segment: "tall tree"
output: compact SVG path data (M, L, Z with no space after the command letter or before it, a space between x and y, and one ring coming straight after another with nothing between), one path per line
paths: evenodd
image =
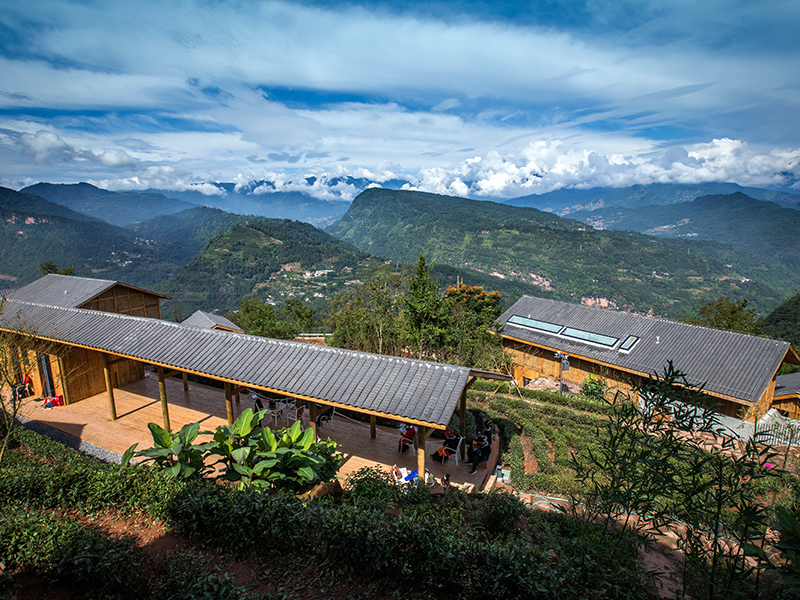
M270 305L257 298L247 298L240 301L239 312L227 316L230 320L240 327L247 334L280 339L290 339L296 336L298 331L296 325L285 320L281 314Z
M40 264L39 268L43 276L50 274L72 275L76 272L76 267L72 266L63 268L60 269L54 262L50 261L46 261L45 263Z
M755 309L747 309L748 302L746 298L737 302L727 297L723 297L714 300L701 303L697 316L686 316L681 320L686 323L749 334L758 334L762 326L763 322L758 316Z
M409 291L403 307L403 324L405 337L409 345L415 348L419 357L429 355L442 345L445 331L445 320L443 314L443 302L438 290L438 284L431 279L425 257L420 254L416 267L416 272L409 282Z

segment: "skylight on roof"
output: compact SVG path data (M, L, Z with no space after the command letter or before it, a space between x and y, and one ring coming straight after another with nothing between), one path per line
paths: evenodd
M524 317L517 315L513 315L508 320L509 323L515 324L550 333L557 334L564 326L556 324Z
M610 348L614 346L619 340L619 338L614 337L574 328L566 327L561 333L563 336L599 345Z
M640 339L638 336L631 335L626 338L624 342L620 345L619 352L626 353L630 352Z

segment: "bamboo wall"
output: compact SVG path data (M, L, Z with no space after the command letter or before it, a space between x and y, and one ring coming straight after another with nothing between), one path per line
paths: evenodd
M512 354L513 375L519 386L524 386L526 380L534 380L543 376L558 379L561 375L561 361L554 356L556 352L504 339L504 347ZM569 362L569 369L563 372L563 382L579 386L591 376L600 377L605 380L610 389L609 393L612 397L617 391L623 394L630 394L632 388L630 380L632 377L637 384L640 377L619 370L576 357L570 355Z
M160 297L155 295L120 284L117 284L99 296L83 304L80 308L138 316L142 316L161 319L160 310Z
M80 348L73 348L65 358L64 361L69 389L69 398L71 403L87 398L106 391L105 373L103 368L102 353ZM142 362L126 359L117 359L109 356L112 382L114 388L120 387L144 378L144 366Z

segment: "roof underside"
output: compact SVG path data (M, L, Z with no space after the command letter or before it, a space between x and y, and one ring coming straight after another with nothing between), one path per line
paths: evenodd
M791 348L788 342L703 327L604 309L594 308L528 296L523 296L498 319L503 323L501 335L539 346L555 349L570 355L618 367L626 371L648 375L662 372L668 361L685 373L690 385L703 386L709 393L727 396L749 403L757 402ZM598 334L593 343L568 337L575 330ZM627 353L620 350L631 336L638 338ZM524 325L524 319L535 319L534 327ZM579 336L592 340L591 336L578 332ZM517 324L508 322L516 315ZM551 332L544 332L541 328L550 328Z
M446 426L471 375L497 379L511 379L499 373L476 371L463 367L247 335L219 330L197 328L155 319L80 309L55 307L9 300L0 314L0 328L34 334L38 337L106 352L178 370L197 373L216 379L342 406L395 419L414 421L438 428Z

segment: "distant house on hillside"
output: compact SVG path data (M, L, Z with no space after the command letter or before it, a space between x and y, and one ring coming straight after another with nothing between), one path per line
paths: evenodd
M504 347L513 354L513 377L523 386L542 376L563 377L563 381L579 385L590 376L600 376L614 389L630 393L631 382L640 383L643 377L662 372L669 361L684 373L692 386L703 387L705 393L719 401L718 408L727 426L746 438L753 434L755 424L772 406L788 412L793 417L800 416L800 400L775 398L776 374L782 363L800 364L800 356L788 342L698 326L611 310L589 307L524 295L499 318Z
M239 327L225 317L197 310L191 316L180 323L183 325L207 329L211 329L229 331L237 333L244 333Z

